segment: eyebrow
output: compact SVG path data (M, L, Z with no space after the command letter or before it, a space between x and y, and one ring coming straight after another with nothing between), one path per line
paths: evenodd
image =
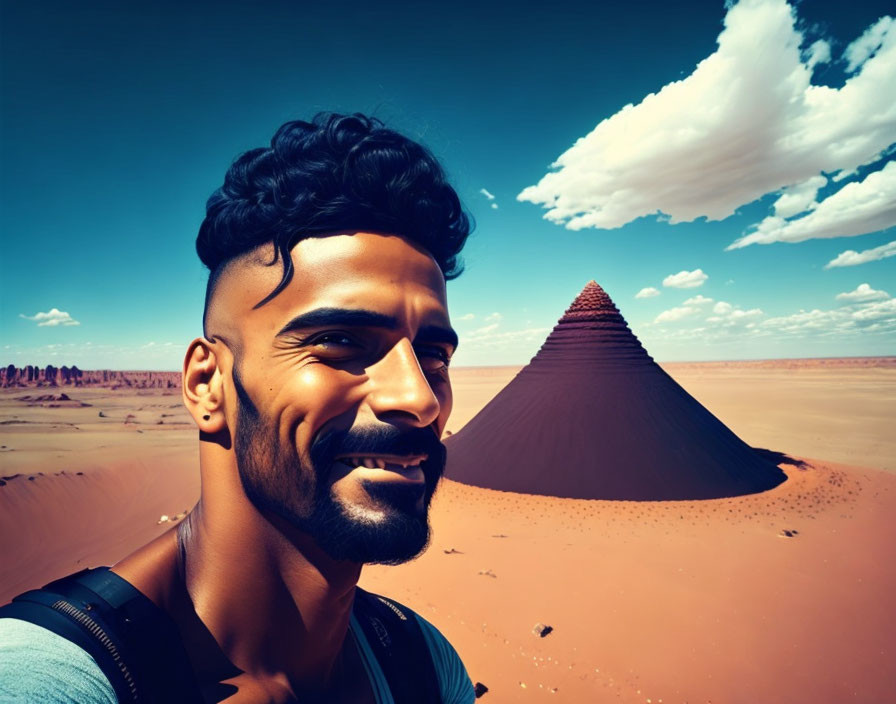
M311 310L294 317L276 333L278 337L303 329L333 325L352 327L369 327L393 330L398 329L398 322L395 317L377 312L361 309L350 309L327 307ZM414 342L447 343L456 349L458 345L458 335L452 328L433 325L428 325L419 329Z
M452 329L439 326L425 326L418 331L415 342L436 343L445 343L450 345L455 352L459 343L457 333Z

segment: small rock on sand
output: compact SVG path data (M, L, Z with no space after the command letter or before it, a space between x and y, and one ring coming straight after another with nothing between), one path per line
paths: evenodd
M548 625L543 624L539 622L533 627L532 632L539 637L544 638L553 631L553 627Z

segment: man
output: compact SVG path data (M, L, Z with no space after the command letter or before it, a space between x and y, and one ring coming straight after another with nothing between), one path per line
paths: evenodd
M210 270L204 317L204 335L190 343L183 369L183 398L200 431L201 500L181 525L114 565L106 579L137 589L172 619L182 644L202 700L237 702L391 702L394 683L413 677L419 666L396 659L399 676L388 682L374 646L400 639L360 628L356 587L363 563L401 563L421 553L429 539L427 509L444 467L445 455L440 439L453 403L447 366L457 344L446 306L445 281L459 274L457 257L470 231L469 221L436 160L423 147L365 117L322 114L310 122L290 122L279 129L268 148L251 150L236 160L210 201L197 241L198 254ZM78 646L33 624L5 619L7 645L0 656L17 676L0 678L0 696L38 700L115 701L115 690L93 660ZM380 599L389 609L418 624L434 668L439 697L446 703L473 701L473 688L457 653L435 628L402 606Z

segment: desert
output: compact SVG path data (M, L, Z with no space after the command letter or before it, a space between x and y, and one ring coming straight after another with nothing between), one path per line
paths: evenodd
M857 358L663 364L663 369L751 447L777 452L787 480L770 490L731 498L687 501L584 500L498 491L444 480L432 508L432 545L421 558L400 567L371 566L364 570L361 585L404 602L437 625L460 651L473 681L485 685L484 701L639 702L886 702L896 684L894 670L896 566L891 558L896 489L896 442L890 429L896 413L896 358ZM195 430L182 406L175 375L153 387L147 374L92 374L93 383L22 381L0 390L0 535L0 601L82 567L109 564L176 524L197 500L199 485ZM455 409L447 428L454 436L521 371L519 367L453 369Z
M692 0L688 2L346 3L6 3L0 22L0 192L0 603L84 569L119 565L106 590L136 589L174 615L190 657L141 630L170 623L153 609L90 628L95 602L45 604L76 644L85 632L116 695L168 700L154 686L186 691L171 661L192 664L208 699L243 701L369 697L405 704L436 683L448 700L472 697L450 648L422 647L412 619L400 619L406 643L367 619L384 656L343 635L357 567L372 552L426 542L424 523L402 521L431 497L429 547L404 565L365 565L358 586L406 605L439 629L464 662L479 703L896 704L896 1ZM53 642L6 621L0 699L52 685L109 689L78 650L52 661Z

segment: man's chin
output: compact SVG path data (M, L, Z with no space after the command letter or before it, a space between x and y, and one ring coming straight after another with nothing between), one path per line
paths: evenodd
M303 528L331 558L363 564L402 564L420 555L429 544L430 532L427 515L427 500L422 486L377 482L363 483L367 500L360 504L330 497L320 503L310 520L303 521Z
M404 517L400 519L391 518L378 523L355 522L343 532L339 540L319 539L319 544L332 558L363 564L380 564L395 565L407 562L422 554L429 545L430 531L426 521L415 518Z

